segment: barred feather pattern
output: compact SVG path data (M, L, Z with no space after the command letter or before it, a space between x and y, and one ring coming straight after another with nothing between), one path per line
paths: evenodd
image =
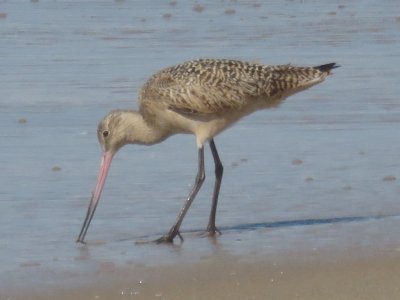
M302 67L290 65L263 65L235 60L219 59L200 59L187 62L164 69L152 76L142 88L140 93L141 113L150 113L152 105L161 105L182 115L199 115L220 114L228 111L244 109L255 101L261 102L259 106L271 106L278 105L283 99L292 94L308 88L322 81L330 74L330 70L337 65L329 64L316 67Z

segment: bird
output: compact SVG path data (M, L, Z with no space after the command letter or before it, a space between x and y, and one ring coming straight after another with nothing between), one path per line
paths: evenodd
M214 139L221 132L234 124L243 117L260 110L279 106L287 97L316 85L332 74L332 69L339 67L336 63L331 63L309 67L288 64L282 65L268 65L239 60L202 58L188 61L161 70L150 77L139 91L139 110L121 109L111 111L98 123L97 134L102 153L100 169L82 228L76 242L83 243L100 198L112 160L119 149L128 144L153 145L161 142L174 134L191 134L195 136L198 155L197 174L193 185L177 217L176 221L167 233L154 241L158 243L172 243L177 236L183 241L180 231L181 224L189 208L205 180L204 155L204 147L208 142L215 165L215 178L211 208L206 234L213 236L220 233L216 226L216 214L219 194L223 173L223 166Z

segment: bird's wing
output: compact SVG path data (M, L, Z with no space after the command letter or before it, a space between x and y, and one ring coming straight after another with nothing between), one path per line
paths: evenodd
M265 87L269 82L267 78L256 78L244 73L234 73L220 70L216 73L211 70L205 71L200 74L194 73L183 76L178 76L172 72L168 71L158 73L149 80L142 89L140 97L141 105L144 106L151 104L148 102L159 101L164 103L169 109L181 114L194 117L199 116L204 116L216 114L229 110L238 110L242 108L251 97L258 98L267 90Z
M246 103L246 99L252 96L257 96L257 90L256 83L251 80L248 81L238 80L234 83L232 80L228 81L220 81L216 84L200 83L191 84L185 87L176 86L167 91L171 97L168 106L168 108L177 112L185 114L201 115L216 114L229 110L240 110Z
M143 87L140 94L141 110L150 112L152 106L156 105L193 118L212 117L231 110L240 110L254 101L264 100L267 105L276 105L288 96L292 94L308 88L322 81L331 73L331 69L337 67L334 63L313 67L301 67L290 65L280 65L274 66L262 65L232 60L222 60L202 59L184 63L162 70L151 77Z

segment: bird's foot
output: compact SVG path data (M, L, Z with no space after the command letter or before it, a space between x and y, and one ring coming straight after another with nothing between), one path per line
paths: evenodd
M86 242L82 239L77 239L76 242L78 244L86 245Z
M222 235L221 231L219 230L218 229L215 225L208 225L207 229L203 234L202 232L201 236L206 237L215 237L217 235Z
M160 244L164 243L167 244L172 244L175 237L177 236L180 238L181 242L183 242L183 238L179 232L178 230L177 232L172 234L170 233L167 234L157 239L153 240L140 240L135 242L135 244L149 244L153 243Z
M180 238L181 242L185 241L178 230L174 230L172 231L171 231L167 234L153 241L153 242L158 244L165 243L173 243L174 238L177 236Z
M220 235L222 234L220 230L218 230L218 228L214 225L216 224L209 224L207 228L207 233L208 231L209 236L215 236L216 234Z

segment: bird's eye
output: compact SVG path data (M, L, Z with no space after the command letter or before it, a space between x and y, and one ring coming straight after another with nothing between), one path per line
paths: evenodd
M102 134L103 134L103 137L108 137L109 135L109 131L108 130L104 130Z

